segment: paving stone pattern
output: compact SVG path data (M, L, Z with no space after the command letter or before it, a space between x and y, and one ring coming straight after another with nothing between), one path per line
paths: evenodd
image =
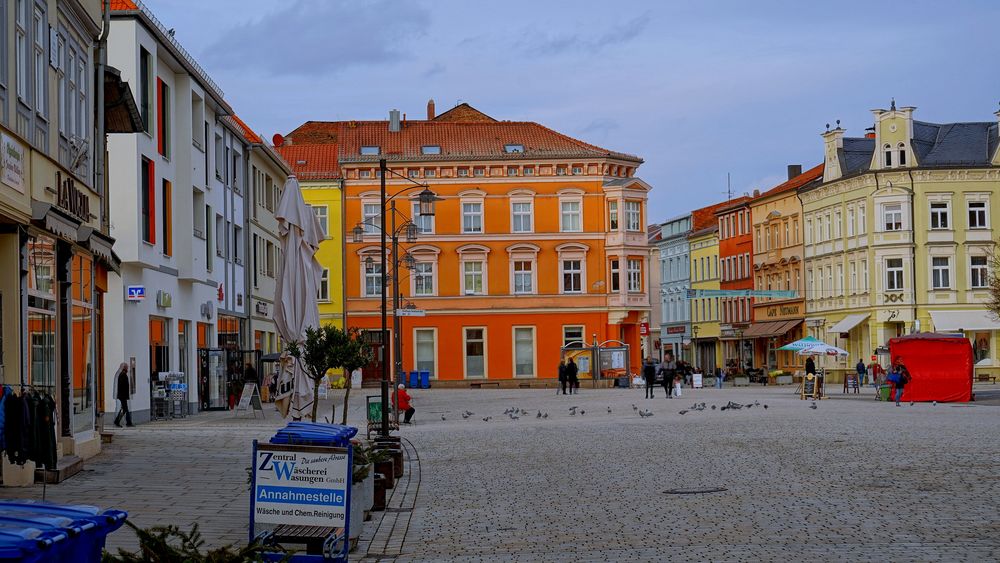
M365 524L355 561L622 561L704 560L723 561L859 560L983 561L1000 559L1000 408L988 404L895 406L873 400L869 389L862 396L841 397L838 389L815 409L792 394L792 388L686 389L683 398L643 400L643 390L584 390L577 396L556 396L553 390L413 390L416 424L402 427L408 472L391 492L389 509ZM102 455L87 463L85 472L47 490L48 499L126 509L137 525L198 522L209 546L246 541L248 498L246 475L252 438L266 439L283 423L272 413L264 420L224 413L211 413L121 430ZM742 410L678 412L698 401L721 407L729 401L753 403L762 405ZM135 549L135 535L125 529L109 536L109 546ZM41 498L40 487L4 489L6 497ZM664 490L725 487L721 493L670 495ZM363 422L363 398L356 396L349 416L352 424ZM513 421L502 412L515 406L530 412ZM643 420L630 405L656 413Z

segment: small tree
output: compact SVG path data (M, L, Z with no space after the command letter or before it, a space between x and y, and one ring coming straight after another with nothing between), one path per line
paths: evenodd
M369 364L373 358L373 352L370 346L362 341L360 337L360 331L353 326L344 331L340 331L339 339L336 347L338 351L336 360L337 366L344 370L346 383L345 388L344 402L342 412L342 424L346 425L350 392L352 387L351 374L354 370Z
M1000 273L1000 254L994 250L990 252L989 257L990 266L988 275L989 299L985 305L995 319L1000 319Z
M371 362L372 353L370 348L359 339L359 330L352 328L345 330L329 325L324 325L318 328L307 326L305 342L289 342L289 353L303 365L307 375L313 382L314 398L318 398L319 387L327 372L331 369L343 368L348 374L344 403L343 424L346 424L348 402L350 391L350 372ZM317 420L318 401L314 399L311 416L313 421Z

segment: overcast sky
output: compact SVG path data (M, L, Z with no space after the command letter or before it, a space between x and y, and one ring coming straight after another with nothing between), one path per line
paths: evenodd
M935 122L992 121L1000 99L1000 2L877 1L821 3L805 2L670 2L507 0L500 2L449 0L145 0L148 6L210 73L240 116L268 139L276 132L287 133L306 120L386 119L391 107L423 119L427 99L434 97L439 114L462 100L500 120L531 120L611 150L637 154L646 160L638 174L652 185L648 218L657 222L724 199L728 172L735 193L768 188L783 181L787 164L817 165L822 160L821 131L839 118L850 135L860 136L873 120L869 110L890 104L917 106L916 119Z

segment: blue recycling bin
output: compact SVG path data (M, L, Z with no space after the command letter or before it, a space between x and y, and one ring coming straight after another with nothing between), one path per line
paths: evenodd
M338 447L346 447L350 444L350 440L359 432L356 427L341 425L306 422L292 422L280 430L269 440L273 444L308 445Z
M408 387L412 389L419 388L420 383L419 382L419 372L415 371L409 372Z
M0 501L0 561L78 561L84 563L100 563L108 534L120 528L127 518L127 513L119 510L107 510L102 512L96 507L84 505L64 505L28 500Z
M420 387L423 389L428 389L430 386L430 371L419 371L420 379Z

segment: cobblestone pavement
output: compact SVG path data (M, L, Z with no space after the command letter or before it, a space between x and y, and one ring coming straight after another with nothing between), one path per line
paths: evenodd
M422 489L400 560L499 561L624 561L702 560L725 561L860 560L984 561L1000 558L1000 407L922 404L898 406L873 400L870 389L860 396L843 397L838 389L813 409L787 388L751 388L735 390L685 390L683 398L644 400L642 390L584 390L577 396L556 396L552 390L413 391L417 424L402 431L421 454ZM726 488L721 492L701 494L665 494L668 489ZM738 410L710 410L731 401L762 405ZM529 411L514 421L501 413L511 406ZM707 410L678 414L697 401L709 404ZM656 413L645 420L630 405ZM463 420L464 409L476 413ZM550 416L539 421L539 409ZM575 417L567 409L579 405Z
M413 390L416 424L402 429L409 473L393 491L388 510L366 524L354 559L416 561L613 561L712 560L716 561L861 560L985 561L1000 560L1000 408L984 404L896 406L872 400L871 391L845 398L837 389L814 409L793 395L791 387L685 391L682 399L643 400L643 390L583 390L579 396L556 396L554 390ZM185 528L197 521L209 546L246 541L248 503L246 476L252 438L267 439L282 422L272 413L264 420L212 412L176 421L153 423L120 432L100 456L87 462L85 472L47 490L48 499L126 509L138 526L173 522ZM124 529L109 536L109 547L135 548L135 535ZM4 489L6 497L41 498L40 486ZM354 396L349 422L362 422L365 391ZM664 494L668 489L726 488L706 494ZM710 410L731 401L762 405L738 410ZM515 406L529 412L513 421L502 411ZM703 400L710 408L679 415L679 411ZM656 413L650 418L639 418L630 405Z

